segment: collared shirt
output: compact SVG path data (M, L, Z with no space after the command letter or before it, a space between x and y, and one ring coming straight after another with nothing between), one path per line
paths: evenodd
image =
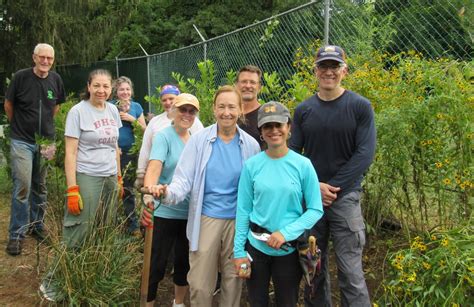
M166 196L163 200L164 203L175 204L181 202L189 193L190 195L187 230L187 236L190 242L190 251L197 251L199 245L200 223L203 200L204 196L206 167L212 152L212 143L216 141L217 137L217 124L214 124L191 136L183 151L175 171L172 182L168 187ZM239 135L239 144L243 161L258 153L260 149L259 145L255 139L238 127L236 128Z

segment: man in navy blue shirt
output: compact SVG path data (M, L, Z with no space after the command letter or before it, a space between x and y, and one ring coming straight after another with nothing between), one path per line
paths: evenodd
M364 174L372 163L375 151L376 135L373 110L369 101L365 98L342 87L341 82L348 72L344 50L338 46L324 46L317 51L315 74L319 84L319 91L298 106L295 111L290 142L290 148L304 155L310 159L318 175L324 208L324 214L311 231L317 236L318 245L322 252L322 272L315 279L313 288L305 291L305 306L331 306L330 280L328 266L328 240L332 239L337 261L339 283L342 306L371 306L362 266L362 253L365 242L365 227L360 205L361 184Z

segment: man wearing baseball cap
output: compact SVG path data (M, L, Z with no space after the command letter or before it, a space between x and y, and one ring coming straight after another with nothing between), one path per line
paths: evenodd
M339 285L341 293L341 306L370 306L370 301L362 267L362 254L365 243L365 227L360 205L361 184L364 174L372 163L375 152L376 134L373 109L367 99L341 86L341 82L348 73L345 51L340 46L326 46L319 49L316 56L315 75L319 83L319 91L298 106L295 111L289 148L303 154L310 159L317 172L324 209L324 215L311 230L317 237L318 245L322 252L322 271L315 279L313 288L305 291L305 306L331 306L331 296L329 282L328 257L328 242L331 237L335 251L338 270Z

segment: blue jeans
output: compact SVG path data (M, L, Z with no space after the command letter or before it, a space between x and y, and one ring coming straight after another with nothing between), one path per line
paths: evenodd
M332 306L331 299L331 294L329 273L328 248L329 239L331 238L335 252L338 272L338 278L341 296L341 306L344 307L352 306L356 307L370 307L371 305L362 266L362 254L365 243L365 227L363 218L361 213L360 198L360 193L356 191L347 194L338 199L329 207L325 208L323 217L316 223L311 232L316 236L318 246L321 251L321 273L313 279L314 289L305 288L305 306Z
M127 169L128 164L133 161L136 161L137 159L136 155L131 155L128 150L122 150L122 153L120 157L121 168L123 179L124 193L123 200L123 204L126 221L127 232L131 233L132 232L139 229L137 216L135 212L135 205L136 201L133 189L134 185L134 180L132 179L130 174L131 172L130 168Z
M11 138L11 149L10 153L13 184L10 222L9 231L9 239L23 239L26 233L30 228L40 232L43 228L43 220L47 202L46 175L46 166L40 154L40 146Z

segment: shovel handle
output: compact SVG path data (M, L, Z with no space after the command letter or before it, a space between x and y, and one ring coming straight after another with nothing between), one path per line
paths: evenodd
M149 278L151 257L151 251L153 236L153 227L146 227L145 234L144 252L144 256L142 276L141 282L140 299L140 306L146 306L147 299L148 293Z
M317 247L316 243L316 239L315 236L310 235L308 239L309 247L310 252L312 256L316 255Z

